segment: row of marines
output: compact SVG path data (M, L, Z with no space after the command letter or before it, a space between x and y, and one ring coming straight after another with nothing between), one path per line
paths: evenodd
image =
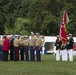
M62 57L62 61L68 61L69 58L69 61L73 61L73 50L74 40L72 34L70 34L67 38L67 43L63 44L61 39L60 38L58 34L57 37L55 44L56 48L56 61L60 61L60 54Z
M16 36L9 39L9 38L6 37L8 36L4 36L3 39L0 39L0 60L3 61L8 61L8 53L10 49L10 60L19 61L19 51L20 53L21 61L24 61L25 56L24 58L25 55L26 57L26 61L29 61L29 57L31 62L32 61L35 61L35 49L36 51L36 59L37 61L41 61L41 57L40 52L42 49L42 38L41 38L39 33L36 34L37 37L34 37L34 33L32 32L31 31L31 35L30 39L26 36L20 39L19 40L19 36L16 35ZM29 56L30 54L30 57Z

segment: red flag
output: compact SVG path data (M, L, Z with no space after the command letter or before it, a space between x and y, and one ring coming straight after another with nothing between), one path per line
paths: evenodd
M66 38L67 33L66 30L65 25L62 24L60 27L60 37L62 41L62 42L64 45L67 41L67 36Z
M67 36L66 25L69 21L67 12L65 10L63 14L62 24L60 26L60 37L62 41L63 44L66 44L67 40Z

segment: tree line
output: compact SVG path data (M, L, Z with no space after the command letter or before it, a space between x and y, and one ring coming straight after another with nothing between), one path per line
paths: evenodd
M10 34L16 34L25 35L29 35L31 31L33 32L37 32L41 34L46 35L54 36L58 34L59 34L60 20L60 14L63 14L63 12L65 9L68 13L70 21L68 25L66 25L67 31L67 33L72 33L75 37L76 35L76 15L75 17L76 13L76 9L75 11L76 7L75 8L76 4L76 0L0 0L0 34L5 34L3 33Z

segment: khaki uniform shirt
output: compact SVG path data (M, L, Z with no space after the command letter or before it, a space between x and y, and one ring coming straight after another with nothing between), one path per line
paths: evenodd
M0 45L3 46L4 39L0 39Z
M19 39L15 38L14 41L14 46L17 47L19 46Z
M23 43L24 46L28 46L29 44L29 40L24 40Z
M36 46L42 46L42 40L39 36L36 40Z
M30 42L30 46L35 46L35 37L31 37Z

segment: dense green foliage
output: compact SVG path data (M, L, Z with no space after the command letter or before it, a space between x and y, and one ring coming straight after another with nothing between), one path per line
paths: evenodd
M58 61L60 62L55 61L55 55L42 55L42 61L40 62L32 62L28 61L30 62L22 61L18 61L16 62L12 61L4 62L0 62L0 68L1 66L0 71L0 75L76 75L76 65L75 67L76 63L76 56L74 56L74 61L73 62L67 61L68 62Z
M64 10L68 10L67 11L69 15L70 21L68 25L67 26L67 31L68 33L72 33L75 37L76 36L75 31L76 33L76 24L75 26L76 20L76 12L75 7L76 9L75 5L76 7L76 0L0 0L0 34L5 34L3 33L12 34L22 34L22 35L26 34L30 34L31 31L36 32L38 32L44 35L55 35L59 33L60 18L60 14L62 14Z

